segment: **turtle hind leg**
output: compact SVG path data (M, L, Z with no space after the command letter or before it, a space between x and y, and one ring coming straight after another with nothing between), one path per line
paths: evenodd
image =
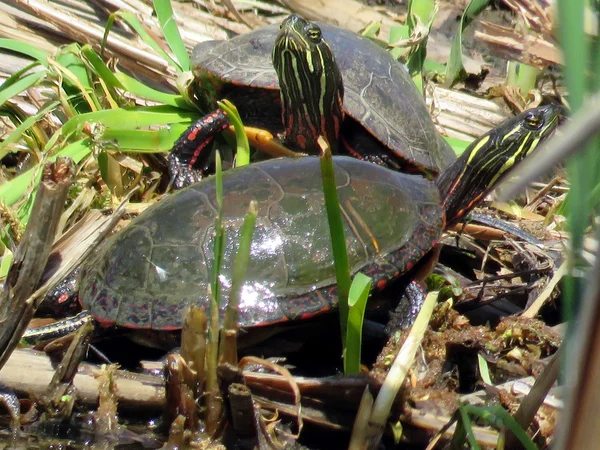
M425 300L427 294L425 286L421 283L413 280L406 287L403 295L406 299L402 298L397 307L391 314L390 319L385 327L384 332L389 336L393 335L396 331L400 331L409 328L414 322Z
M209 163L212 152L207 148L217 134L222 132L230 127L230 122L223 110L218 109L206 115L191 125L181 136L174 145L168 157L169 172L171 179L171 184L177 188L181 188L192 184L199 181L212 172Z

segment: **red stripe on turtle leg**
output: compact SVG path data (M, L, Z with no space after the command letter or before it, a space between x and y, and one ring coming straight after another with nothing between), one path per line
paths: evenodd
M206 167L210 154L206 148L212 141L217 134L222 132L228 128L230 124L225 112L219 109L203 117L190 126L180 137L174 145L168 158L170 175L174 185L179 188L201 180L206 174Z

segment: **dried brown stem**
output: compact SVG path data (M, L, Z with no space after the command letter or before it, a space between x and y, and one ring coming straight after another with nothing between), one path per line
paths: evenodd
M185 362L196 374L195 386L193 388L195 395L199 395L201 390L203 390L205 385L205 364L206 350L207 328L207 318L204 310L196 306L192 306L185 316L181 337L181 348L180 353Z
M195 377L191 376L189 367L181 356L176 354L169 354L166 367L168 377L166 387L167 402L165 416L167 422L172 422L182 414L185 418L185 428L188 430L196 431L198 426L198 408L195 400L196 396L193 391L190 385L195 385Z
M88 320L77 332L62 360L55 372L48 389L47 395L43 397L43 401L49 414L55 416L70 417L76 396L72 384L80 363L85 356L94 330L94 326L92 322ZM71 394L66 401L64 399L66 394Z
M59 221L73 176L72 163L70 159L60 158L55 162L45 164L30 220L9 271L0 299L0 369L16 346L28 324L35 312L36 306L32 300L28 298L34 291L40 279L48 258L56 233Z
M256 439L257 433L254 417L254 409L251 392L247 386L237 383L231 383L228 388L228 393L229 405L231 409L232 425L236 436L241 439Z

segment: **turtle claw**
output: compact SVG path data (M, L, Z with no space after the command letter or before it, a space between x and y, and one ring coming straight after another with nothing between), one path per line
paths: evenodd
M170 176L170 184L176 189L180 189L200 181L205 177L203 171L195 170L187 164L183 162L180 158L172 157L172 152L168 159L168 168Z

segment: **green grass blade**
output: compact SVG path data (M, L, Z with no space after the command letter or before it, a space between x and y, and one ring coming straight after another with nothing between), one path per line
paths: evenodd
M344 362L344 374L351 374L360 372L362 338L362 330L364 319L364 315L368 299L372 284L372 279L361 273L357 273L351 283L348 299L348 305L349 309L348 316L346 342Z
M212 271L212 280L211 284L213 290L212 295L218 309L220 294L220 287L219 276L221 269L224 250L224 228L222 223L223 203L222 167L220 152L215 152L215 180L216 190L217 212L217 216L215 220L214 258L214 260Z
M420 34L427 32L431 29L435 15L435 2L432 0L410 0L408 8L408 18L407 22L410 30L411 35ZM423 78L422 73L427 51L427 39L424 40L410 49L406 65L413 80L421 92L423 92Z
M47 59L50 55L47 51L41 50L37 47L26 43L11 39L0 38L0 48L6 49L12 51L28 56L34 59L42 65L48 67Z
M250 204L241 229L237 253L234 261L233 268L231 286L231 292L223 327L225 329L233 329L237 328L238 317L237 313L242 293L242 288L245 281L250 258L251 245L257 216L256 201L252 200Z
M106 129L98 136L98 141L108 141L105 147L111 146L122 152L139 153L155 153L169 151L173 146L174 141L189 127L185 124L179 124L157 130L148 130L118 129L114 128Z
M176 107L186 109L192 109L185 101L182 96L165 93L151 88L122 72L115 73L109 69L101 58L91 47L86 45L81 50L83 55L98 74L111 89L117 88L125 90L134 95L157 102Z
M217 209L217 216L215 219L215 225L213 249L214 257L211 275L211 298L209 327L210 353L216 368L216 361L218 354L217 348L219 332L219 309L221 293L221 284L219 277L221 272L225 245L225 230L222 222L223 202L222 169L221 158L219 152L215 152L215 178Z
M171 5L170 0L154 0L154 7L162 30L166 40L170 48L173 52L177 59L179 68L182 71L190 71L190 59L182 39L177 25L175 21L173 11Z
M482 355L478 353L478 366L481 378L486 384L493 385L490 374L489 367L486 360L484 359Z
M219 333L219 309L221 293L221 283L219 277L222 267L225 243L225 232L222 220L223 202L221 155L216 151L215 158L215 170L216 198L218 206L215 220L213 265L211 275L211 283L208 335L208 342L206 350L206 382L205 389L207 396L206 402L207 406L206 421L208 425L208 432L213 433L215 415L220 416L220 402L218 398L218 378L217 374Z
M86 125L97 124L107 128L130 129L149 128L147 127L162 125L170 125L176 123L184 123L189 124L197 115L191 112L168 106L162 106L139 107L104 110L83 114L74 117L65 123L52 137L46 146L46 150L52 149L56 144L59 139L68 137L80 130Z
M404 60L405 55L408 51L407 48L400 45L402 41L406 41L410 35L410 30L408 25L396 25L390 28L389 41L391 47L389 51L395 59L400 59ZM385 43L384 41L382 47L386 47Z
M11 264L13 260L13 253L8 248L3 246L4 248L2 254L2 258L0 258L0 280L5 280L8 274L9 269Z
M380 440L389 418L392 406L403 383L413 364L416 353L420 346L431 317L434 308L437 303L439 292L429 292L405 341L396 356L381 387L374 404L372 410L365 434L365 439L370 443L378 443Z
M379 33L381 28L381 24L374 22L372 22L365 27L361 33L362 36L369 38L369 39L378 40L377 36Z
M335 180L334 167L331 152L329 147L322 138L318 138L322 149L320 161L321 173L325 202L329 225L335 267L337 288L339 302L341 337L345 349L346 341L348 315L348 296L351 283L348 258L345 240L344 227L339 202Z
M582 106L585 99L587 83L586 76L586 65L589 58L590 49L586 44L587 38L582 25L584 20L585 0L559 0L557 4L558 10L558 15L561 19L559 23L559 39L562 47L564 60L563 72L567 86L569 90L569 106L574 113Z
M455 430L452 439L452 448L463 448L465 441L469 441L469 449L474 450L481 450L473 434L471 420L465 409L463 409L461 404L458 410L458 415L459 419L457 420Z
M480 12L489 4L491 0L471 0L471 1L465 10L461 18L460 26L452 41L451 50L446 69L446 84L451 85L466 75L462 59L462 33L465 29Z
M491 426L500 427L506 426L519 440L526 450L537 450L537 447L531 439L512 416L501 406L484 407L480 407L472 405L462 405L462 408L471 416L478 417Z
M587 94L586 89L589 85L587 78L588 70L587 63L590 59L590 50L583 26L585 4L585 0L558 0L558 15L561 19L559 23L559 40L561 44L564 58L563 72L569 95L568 99L572 114L582 106ZM586 270L587 265L582 257L584 233L590 222L590 207L589 194L597 182L592 181L597 177L598 165L597 144L590 143L582 153L570 159L567 164L567 172L569 176L570 188L565 207L571 236L569 261L571 265L571 270ZM578 299L582 287L577 285L577 280L572 277L566 277L564 282L565 298L564 318L572 325L579 308Z
M114 13L132 27L142 40L145 43L149 46L160 56L172 65L179 71L183 71L180 65L166 52L162 48L139 21L136 16L136 15L128 11L121 11Z
M59 72L63 80L62 87L69 96L69 101L68 105L71 110L66 113L73 115L95 111L102 109L100 102L92 88L92 84L87 71L81 64L81 59L71 54L69 55L58 55L61 57L55 61L50 59L49 62L52 68Z
M218 310L220 301L221 289L221 284L219 279L219 275L221 271L225 244L225 233L222 221L223 205L222 167L220 152L215 152L215 182L216 190L217 216L215 220L214 255L214 259L211 277L212 297L213 301L211 307L213 312ZM212 330L216 332L217 330Z
M472 142L468 142L461 139L453 138L444 136L445 141L448 142L454 151L456 155L460 155L461 154L468 148L471 143Z
M535 67L513 61L508 61L507 78L507 85L518 87L522 96L526 97L528 93L536 87L537 80L540 70Z
M4 158L11 151L9 147L10 145L15 143L21 139L22 135L26 133L40 119L49 112L54 110L61 103L57 101L56 102L52 102L35 114L30 116L17 127L0 142L0 159Z
M22 199L27 190L37 185L41 176L41 172L37 166L26 171L8 182L4 183L0 185L0 201L3 201L7 206L11 206ZM50 162L55 161L57 157L62 156L70 157L76 163L78 163L91 154L91 149L92 143L91 139L87 138L70 144L56 154L48 157L45 161ZM25 222L23 217L19 218Z
M98 154L97 161L101 176L112 194L117 197L122 197L124 191L123 184L122 170L120 165L113 155L105 150L101 150Z
M0 87L0 105L2 105L10 99L16 96L22 92L38 84L40 80L46 76L46 71L40 71L20 77L14 78L14 75L8 78Z
M229 120L233 126L235 131L237 149L236 150L236 167L241 167L250 163L250 148L247 136L245 133L244 127L240 116L236 107L228 100L218 101L218 106L226 112Z
M58 68L62 69L67 77L63 79L63 84L72 83L75 88L87 93L93 91L94 85L91 80L88 68L81 57L81 47L77 44L70 44L59 52L56 56L55 60Z

